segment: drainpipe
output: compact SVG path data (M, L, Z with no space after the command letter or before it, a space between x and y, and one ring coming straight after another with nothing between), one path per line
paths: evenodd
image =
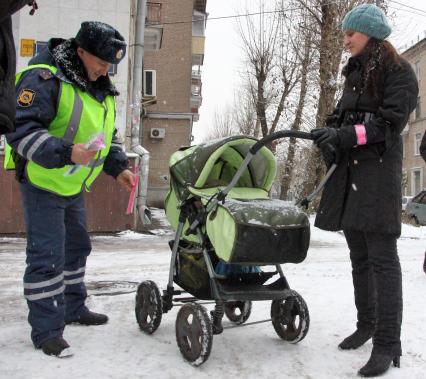
M137 4L135 26L135 37L134 54L132 76L133 81L131 111L131 150L140 156L138 160L140 170L137 201L136 205L138 214L142 224L151 224L151 213L147 205L148 179L150 153L142 145L142 138L143 134L141 113L142 91L143 69L144 47L144 36L146 12L146 6L147 0L137 0Z

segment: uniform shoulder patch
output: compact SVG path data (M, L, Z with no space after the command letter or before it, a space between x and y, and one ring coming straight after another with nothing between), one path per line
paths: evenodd
M24 107L30 107L32 104L34 100L36 93L35 91L29 89L23 88L25 89L22 89L18 97L17 102L19 106Z
M41 70L39 73L39 75L42 79L47 80L51 79L53 77L53 73L49 70L45 69L46 70Z

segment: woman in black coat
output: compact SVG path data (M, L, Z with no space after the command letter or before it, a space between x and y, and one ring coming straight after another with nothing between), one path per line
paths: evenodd
M12 23L11 16L16 12L26 5L32 5L33 9L32 14L37 6L35 0L1 0L0 9L0 135L14 130L15 110L15 104L16 100L15 93L15 71L16 67L15 46L12 31Z
M389 36L391 29L383 12L373 4L365 4L355 8L346 15L343 22L344 44L351 56L342 73L345 78L343 94L333 114L328 118L326 127L312 131L315 142L322 150L325 157L330 157L330 152L337 151L338 166L324 189L315 223L318 228L332 231L343 230L350 252L357 318L356 331L339 344L340 350L357 349L373 336L373 348L369 362L358 371L361 376L376 376L386 371L392 362L398 367L401 354L400 334L402 315L402 300L401 269L397 252L397 240L401 232L401 197L402 141L400 134L407 122L410 114L415 108L418 92L417 80L411 67L385 38Z

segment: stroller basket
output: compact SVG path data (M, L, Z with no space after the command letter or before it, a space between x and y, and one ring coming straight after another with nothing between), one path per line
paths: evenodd
M210 278L207 267L202 255L201 248L194 244L181 240L179 244L179 254L177 255L176 270L173 281L186 291L190 293L197 298L205 300L212 298ZM229 275L224 279L220 281L227 285L262 285L276 273L274 272L258 272L254 273L249 273L233 274ZM213 262L217 263L217 259L212 250L209 254ZM170 241L168 245L172 246L174 241Z
M299 263L305 259L309 245L310 233L309 218L291 203L283 201L266 199L252 200L242 200L228 199L224 204L219 204L217 209L207 216L206 231L218 257L226 263L232 263L256 265L291 263Z

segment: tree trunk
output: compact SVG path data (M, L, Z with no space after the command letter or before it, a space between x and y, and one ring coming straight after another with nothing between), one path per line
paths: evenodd
M321 26L321 37L319 51L319 84L320 90L316 120L316 127L318 128L323 126L327 115L331 113L334 107L336 90L337 90L336 80L343 50L341 38L339 10L337 5L327 0L321 0L322 19ZM306 170L309 174L304 184L303 195L306 195L312 192L318 184L324 172L321 153L317 148L313 148L309 155Z

